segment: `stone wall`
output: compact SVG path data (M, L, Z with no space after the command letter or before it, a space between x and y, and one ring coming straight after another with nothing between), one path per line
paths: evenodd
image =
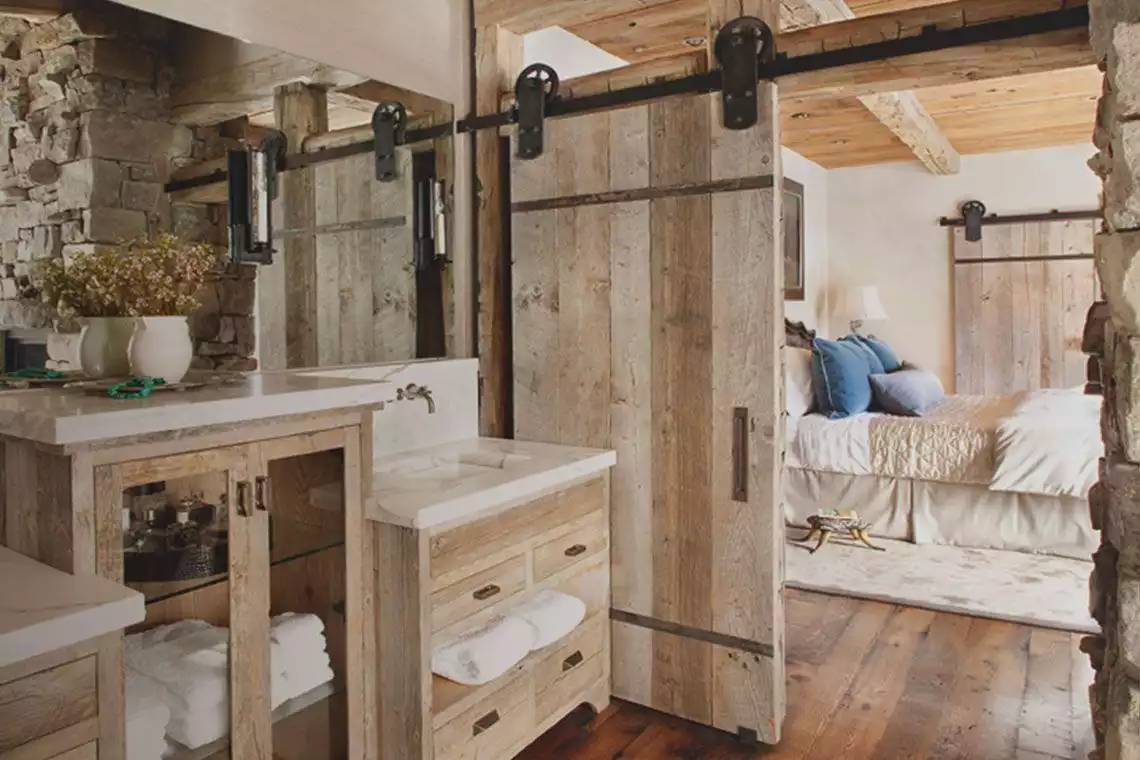
M1093 139L1099 151L1089 165L1103 180L1104 225L1095 245L1097 267L1104 291L1104 301L1090 309L1082 348L1091 356L1088 390L1104 393L1102 428L1106 454L1100 465L1100 479L1089 495L1092 524L1103 535L1090 582L1090 610L1103 628L1102 635L1085 637L1082 644L1097 672L1090 693L1098 748L1090 757L1100 760L1140 760L1140 3L1135 0L1092 0L1091 41L1105 75Z
M0 20L0 327L51 327L56 314L41 301L35 286L37 268L43 262L165 230L191 240L225 245L225 207L172 204L162 188L175 168L221 155L229 144L217 127L193 130L169 120L172 23L101 0L83 0L74 11L35 27L10 17ZM253 282L250 272L218 276L203 293L204 308L192 321L202 366L248 368L252 354L252 306L244 305Z

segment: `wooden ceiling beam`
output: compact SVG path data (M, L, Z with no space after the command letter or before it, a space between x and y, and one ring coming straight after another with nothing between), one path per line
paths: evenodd
M20 0L14 1L10 0L6 2L0 2L0 17L7 17L20 18L33 23L41 23L58 17L63 11L64 0Z
M176 88L171 96L172 116L175 121L195 126L213 124L247 115L262 113L274 109L274 91L279 87L295 82L324 86L333 89L347 88L367 81L364 77L284 53L275 53L267 57L241 64L215 74L186 83Z
M919 161L932 173L942 175L959 173L960 167L960 157L934 119L911 91L899 92L886 92L858 96L860 101L881 123L914 152ZM831 23L855 19L856 15L844 0L789 0L802 4L807 11L815 12L817 23Z
M916 89L993 78L1039 73L1095 63L1085 27L979 44L780 77L780 94L791 96L855 96ZM878 42L920 36L930 27L942 30L958 29L999 20L1031 16L1084 4L1084 0L963 0L833 23L777 35L777 50L791 58L829 51L837 51Z
M449 103L398 87L373 80L369 80L337 90L340 100L350 99L370 111L375 109L376 104L387 101L397 101L404 105L409 114L421 118L441 117L446 120L451 118L452 107Z

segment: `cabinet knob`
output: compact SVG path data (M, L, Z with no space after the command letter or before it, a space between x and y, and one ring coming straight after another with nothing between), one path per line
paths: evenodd
M565 556L570 557L575 557L584 553L588 548L583 544L576 544L571 546L564 551Z
M472 735L477 736L490 728L500 721L500 717L497 710L493 710L477 720L473 724Z
M494 584L490 584L474 591L472 595L474 599L482 601L492 597L500 593L502 588Z

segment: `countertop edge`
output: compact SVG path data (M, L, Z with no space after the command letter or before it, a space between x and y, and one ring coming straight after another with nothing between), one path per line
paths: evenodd
M299 414L312 414L356 407L383 404L386 400L383 393L377 393L375 399L347 399L336 402L322 403L312 397L332 392L357 391L375 385L379 390L383 384L362 382L356 388L318 389L298 391L289 394L290 408L251 412L249 399L241 398L203 402L201 406L186 405L193 410L194 419L187 419L185 424L170 421L172 407L131 408L126 406L121 410L110 410L81 417L56 417L44 426L49 435L27 436L8 434L14 437L50 445L79 445L120 438L164 432L172 432L228 424L256 423ZM109 436L105 431L110 421L125 412L137 415L127 429ZM204 415L202 406L213 407Z
M599 450L597 454L470 493L454 497L422 509L411 518L395 514L377 505L376 511L383 518L379 522L417 530L429 530L443 526L458 525L493 514L496 510L513 502L519 502L612 468L618 459L614 450ZM455 514L461 506L463 514ZM472 506L472 502L477 502L479 506Z
M146 614L144 597L136 591L116 600L92 606L88 606L71 614L50 620L41 621L15 631L0 634L0 668L24 661L116 631L122 630L145 619Z

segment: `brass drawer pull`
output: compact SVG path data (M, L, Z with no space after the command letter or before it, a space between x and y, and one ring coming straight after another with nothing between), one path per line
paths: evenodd
M571 546L564 551L565 556L570 557L575 557L584 553L588 548L583 544L576 544Z
M236 504L238 516L246 517L250 515L249 502L249 495L250 485L248 481L239 481L236 485L237 493Z
M255 499L255 505L258 510L263 511L268 511L268 503L270 498L269 491L269 480L268 476L257 476L254 483Z
M581 651L579 650L573 653L564 660L562 664L562 668L563 672L569 671L583 662L584 658Z
M473 723L473 728L472 735L477 736L489 729L499 722L500 718L499 714L497 710L493 710Z
M494 584L490 584L474 591L472 595L475 599L480 601L488 599L500 593L502 588Z

